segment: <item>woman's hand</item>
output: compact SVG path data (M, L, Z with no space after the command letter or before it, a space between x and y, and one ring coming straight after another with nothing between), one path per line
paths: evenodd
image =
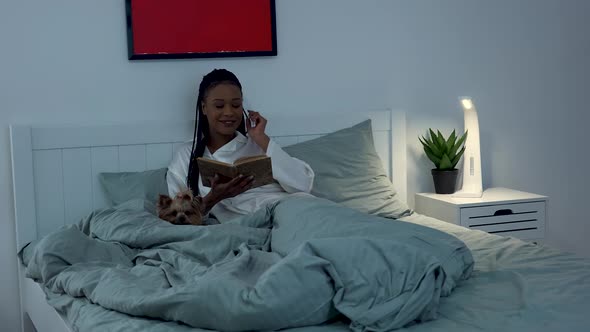
M253 181L253 176L248 177L240 175L237 177L225 183L219 183L220 177L216 174L214 178L211 181L211 190L203 199L201 211L203 215L209 212L214 205L224 199L236 196L246 191L252 187Z
M266 134L265 131L267 120L263 117L259 113L254 111L248 110L248 120L246 126L247 126L248 134L266 153L270 139ZM251 125L253 121L254 125Z

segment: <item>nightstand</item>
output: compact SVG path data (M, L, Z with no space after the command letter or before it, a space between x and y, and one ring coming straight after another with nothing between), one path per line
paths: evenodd
M476 229L499 235L516 237L526 241L541 242L544 238L546 217L547 197L535 194L504 188L492 188L485 190L481 198L457 198L446 195L427 193L419 193L415 195L415 212L471 229Z

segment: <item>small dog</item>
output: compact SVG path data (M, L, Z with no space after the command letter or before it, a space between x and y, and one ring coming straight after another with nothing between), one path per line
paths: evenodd
M203 223L201 212L202 198L198 196L194 198L192 190L188 189L179 192L173 199L167 195L159 194L159 200L157 204L157 209L158 217L173 224L180 225L202 225Z

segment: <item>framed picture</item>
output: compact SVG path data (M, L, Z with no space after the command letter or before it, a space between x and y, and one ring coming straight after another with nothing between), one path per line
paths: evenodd
M128 51L128 59L133 60L230 57L263 56L277 56L275 0L126 0Z

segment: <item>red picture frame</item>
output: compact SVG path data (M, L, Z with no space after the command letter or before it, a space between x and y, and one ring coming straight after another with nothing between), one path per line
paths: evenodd
M277 56L276 21L275 0L126 0L128 51L128 60L200 58L266 56Z

